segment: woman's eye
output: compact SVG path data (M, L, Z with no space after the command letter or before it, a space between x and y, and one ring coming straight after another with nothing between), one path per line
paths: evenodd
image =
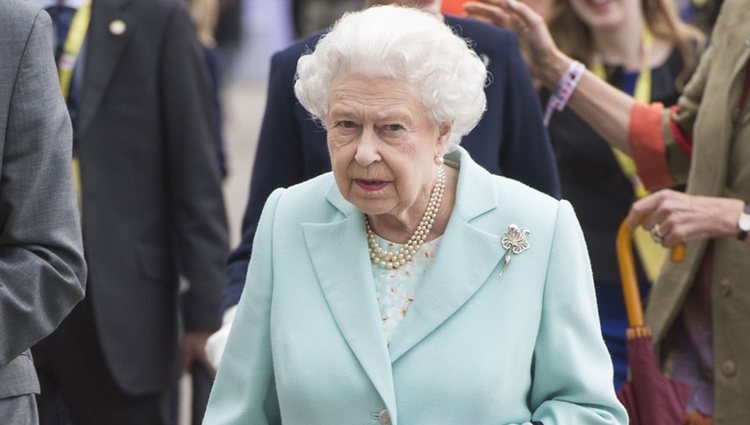
M345 129L352 129L356 128L356 124L351 121L344 120L336 122L336 126Z
M405 129L404 128L402 125L398 124L388 124L384 126L385 131L390 132L397 132Z

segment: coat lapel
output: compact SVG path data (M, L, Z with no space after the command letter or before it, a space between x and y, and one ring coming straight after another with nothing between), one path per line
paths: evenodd
M327 302L341 333L391 413L395 415L396 407L391 366L375 292L371 265L367 251L363 215L341 197L335 184L332 185L326 198L346 216L341 220L322 224L314 223L307 223L302 226L309 254L316 272L318 280ZM336 247L340 255L332 255L330 247Z
M92 15L87 35L84 57L85 65L80 104L80 113L76 125L76 138L80 139L91 123L99 107L101 100L109 85L113 74L117 66L123 49L138 23L137 16L127 10L131 0L95 0L92 4ZM115 35L110 29L111 24L117 20L122 21L125 25L124 32Z
M448 319L469 300L497 268L505 251L501 245L501 234L505 229L498 229L497 233L488 233L472 225L471 220L496 208L496 201L489 173L474 163L461 148L446 158L446 163L460 156L461 162L456 200L449 224L440 242L434 262L424 276L424 282L415 296L415 300L391 341L390 349L391 361L395 362L402 356Z
M341 219L323 223L307 223L302 226L309 254L321 288L341 333L391 413L397 414L391 365L447 320L474 295L498 268L505 250L501 247L501 236L505 226L490 234L471 223L474 219L495 209L497 205L492 179L488 173L470 159L464 150L460 148L446 158L446 162L461 163L456 201L448 227L441 240L435 260L425 276L425 284L419 289L414 303L392 339L390 347L387 347L377 304L362 215L341 196L335 184L331 185L326 199L343 214ZM340 255L331 255L330 246L339 247Z

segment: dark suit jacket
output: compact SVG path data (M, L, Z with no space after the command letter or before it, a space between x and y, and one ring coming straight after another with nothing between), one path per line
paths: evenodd
M87 37L78 117L74 127L75 150L81 164L84 245L89 266L89 299L106 361L120 387L132 395L168 388L176 373L179 274L191 284L184 298L184 330L215 330L228 243L219 169L212 140L212 111L211 96L201 50L185 7L179 0L95 0L92 5L92 18ZM122 19L127 29L119 36L110 31L111 22Z
M541 119L541 109L513 33L474 20L446 16L446 22L461 36L467 39L487 65L491 80L485 91L487 98L487 112L474 130L464 138L461 144L477 162L492 173L516 179L550 195L559 197L559 185L554 157ZM325 131L314 123L307 112L297 101L292 89L297 61L302 54L313 49L322 32L301 40L273 56L271 64L268 98L251 179L251 190L242 225L242 241L230 256L228 271L229 284L222 303L225 308L238 302L244 283L256 228L265 200L275 188L290 186L330 170Z
M84 262L80 226L71 171L72 136L70 122L61 93L52 54L50 17L27 1L0 1L0 400L40 391L28 349L35 343L53 331L83 296L86 269ZM0 423L6 417L2 409L9 405L0 402ZM26 422L21 418L13 418L14 423Z

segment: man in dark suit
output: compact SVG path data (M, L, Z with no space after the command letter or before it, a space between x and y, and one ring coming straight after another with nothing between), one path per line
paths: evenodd
M461 36L467 39L486 64L489 72L489 83L485 90L487 98L487 112L473 131L463 138L461 145L468 150L476 161L492 173L513 178L558 198L559 186L555 161L542 120L541 109L522 58L514 35L510 32L473 20L440 15L440 0L369 0L368 5L392 3L421 8L441 18ZM256 228L265 200L275 188L290 186L330 170L325 130L312 121L307 111L297 102L293 90L294 77L298 58L313 48L323 32L303 39L273 56L271 63L268 97L252 173L250 195L243 219L241 244L230 254L228 270L229 282L223 298L223 310L236 305L243 289ZM223 341L228 330L227 325L207 347L215 365L223 349ZM225 325L232 321L232 309L225 314Z
M85 272L81 234L71 167L72 136L70 122L60 90L50 46L51 28L49 17L31 4L20 0L0 1L0 425L34 425L39 423L34 393L40 392L29 349L32 345L53 331L84 294Z
M42 385L40 404L42 423L56 423L51 397L59 393L75 425L160 424L166 423L166 393L178 377L180 344L185 365L204 358L201 348L206 338L218 326L218 307L227 248L227 231L218 164L211 136L212 114L211 96L201 54L189 16L181 0L93 0L83 46L77 56L67 103L74 118L74 152L80 164L83 239L89 266L88 295L54 333L35 347L34 353ZM188 282L182 301L182 333L177 319L181 280ZM76 49L69 49L70 32L66 38L58 65L62 69L65 55L75 57ZM71 1L76 8L69 30L75 32L76 20L88 3ZM48 11L55 16L61 13L55 0Z

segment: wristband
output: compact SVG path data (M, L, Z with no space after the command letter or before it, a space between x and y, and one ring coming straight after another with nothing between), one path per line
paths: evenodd
M566 71L558 83L556 88L549 99L545 108L544 119L544 125L548 126L549 122L554 111L562 111L572 96L585 71L585 66L580 62L573 60L568 67Z

